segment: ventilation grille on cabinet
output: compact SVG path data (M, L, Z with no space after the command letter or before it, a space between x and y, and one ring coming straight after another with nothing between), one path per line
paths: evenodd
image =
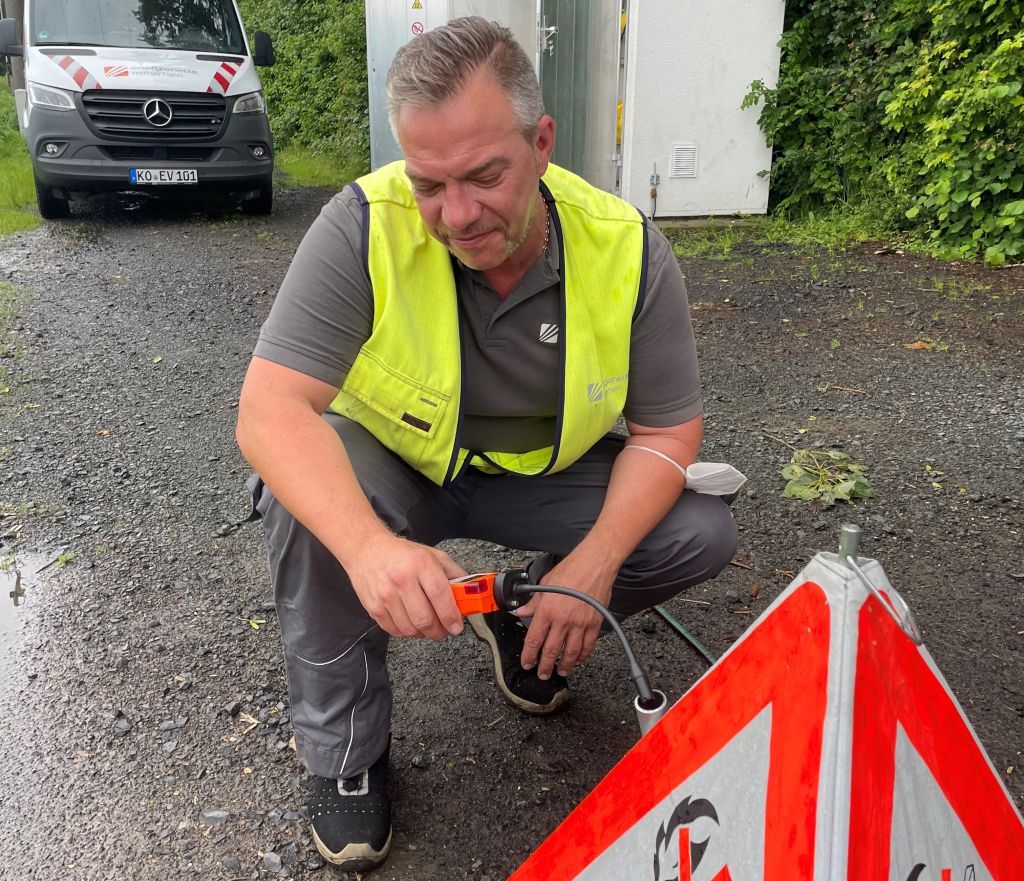
M697 177L697 146L688 144L674 144L672 147L669 176L674 178L683 177Z

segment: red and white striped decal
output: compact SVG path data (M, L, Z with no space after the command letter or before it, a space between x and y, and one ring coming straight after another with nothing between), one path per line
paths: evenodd
M231 83L241 66L227 62L223 62L214 74L207 92L225 95Z
M75 82L82 90L93 89L101 89L102 87L98 81L79 63L70 54L59 58L53 57L54 62L63 69Z

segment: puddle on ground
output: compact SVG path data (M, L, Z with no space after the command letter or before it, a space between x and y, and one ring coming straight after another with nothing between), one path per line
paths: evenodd
M34 588L38 581L39 574L57 555L20 552L0 552L0 659L0 679L6 678L13 672L6 656L20 641L21 624L31 608L34 597Z

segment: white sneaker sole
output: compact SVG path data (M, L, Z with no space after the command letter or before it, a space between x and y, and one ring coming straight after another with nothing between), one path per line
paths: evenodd
M487 626L483 614L467 615L467 620L478 639L487 644L491 652L495 675L495 683L506 699L517 708L530 715L548 715L560 708L570 700L571 694L568 688L564 688L558 692L549 704L543 705L528 701L516 695L508 689L501 672L501 664L500 653L492 630Z
M347 871L365 871L378 865L384 861L389 852L392 840L393 830L390 830L388 838L380 851L375 850L370 844L351 844L347 846L340 852L333 852L322 841L314 828L310 827L318 851L325 860Z

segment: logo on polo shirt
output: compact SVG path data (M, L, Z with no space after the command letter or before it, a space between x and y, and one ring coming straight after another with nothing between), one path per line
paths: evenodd
M559 327L557 324L543 323L540 326L539 341L551 344L557 344L559 341Z

